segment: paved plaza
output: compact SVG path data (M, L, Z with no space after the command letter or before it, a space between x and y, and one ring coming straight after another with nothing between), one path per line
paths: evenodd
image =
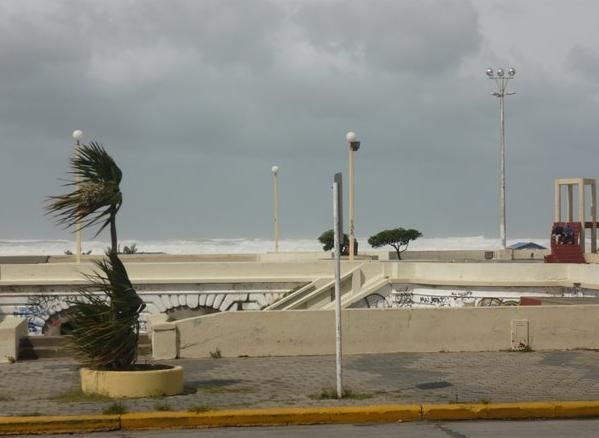
M184 368L186 394L178 396L120 400L128 411L187 410L222 409L227 408L362 405L397 403L483 403L529 401L599 400L599 351L567 351L562 352L441 353L356 355L344 357L345 388L351 391L350 396L340 401L325 397L335 386L335 356L192 359L160 362L181 364ZM62 359L25 361L12 364L0 364L0 416L100 414L116 401L108 399L93 399L82 396L78 390L78 363Z

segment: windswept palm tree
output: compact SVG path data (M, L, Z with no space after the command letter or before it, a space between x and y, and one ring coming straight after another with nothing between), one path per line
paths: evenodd
M96 236L109 225L111 237L111 246L107 251L107 258L96 262L97 269L94 274L85 276L90 283L80 288L78 297L71 300L68 315L73 328L69 336L74 353L84 365L99 369L127 370L133 367L137 358L137 346L139 331L139 316L145 305L134 289L129 279L125 268L118 256L117 251L118 246L116 224L116 215L122 205L122 194L119 187L122 177L122 172L111 157L100 144L92 142L88 145L81 145L79 153L71 161L73 181L67 184L73 191L64 195L53 196L48 199L47 212L56 217L59 223L76 230L99 225Z
M69 173L74 177L74 181L67 183L67 186L74 187L73 191L67 194L50 197L47 207L47 212L56 216L59 223L76 231L97 224L101 225L94 237L100 234L110 224L111 244L111 250L117 253L117 242L116 215L122 204L122 194L120 190L120 184L122 177L122 172L113 159L99 143L92 142L88 145L82 145L78 153L71 160L72 171Z

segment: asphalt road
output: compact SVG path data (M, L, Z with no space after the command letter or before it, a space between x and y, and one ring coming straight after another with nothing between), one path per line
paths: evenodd
M564 437L570 438L599 436L599 418L590 420L530 421L445 422L441 423L431 423L421 422L397 424L363 425L330 425L263 427L175 430L146 431L132 432L121 431L93 434L98 438L203 438L207 437L226 438L242 437L247 438L278 437L303 438L321 437L334 438L392 437L427 438L513 438L524 437L528 438L539 437L543 438ZM44 436L58 438L91 437L87 435L48 435Z

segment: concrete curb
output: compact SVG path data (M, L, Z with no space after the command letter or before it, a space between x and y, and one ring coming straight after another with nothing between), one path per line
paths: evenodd
M120 417L117 415L82 415L80 416L48 416L14 417L0 417L0 434L4 435L19 434L35 434L58 433L74 433L100 431L112 431L120 429Z
M0 434L69 433L118 430L135 430L238 426L297 425L347 423L385 423L411 421L432 421L520 419L571 418L599 416L599 401L575 401L573 402L540 402L473 404L420 404L326 407L250 409L209 411L197 413L193 412L154 412L117 415L6 417L0 417Z

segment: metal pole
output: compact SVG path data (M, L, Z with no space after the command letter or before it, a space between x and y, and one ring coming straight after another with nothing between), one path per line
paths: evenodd
M506 71L502 68L497 69L496 73L491 67L487 69L486 73L489 78L495 81L497 87L497 91L490 94L499 98L500 110L500 207L499 211L500 221L500 239L502 249L506 250L506 227L506 182L505 184L506 177L505 166L506 162L505 157L505 96L514 95L516 92L506 92L507 85L510 79L514 78L516 71L512 66Z
M502 249L506 250L506 222L505 177L505 129L504 106L504 102L506 83L506 79L500 79L500 122L501 126L500 133L500 236Z
M337 398L340 399L343 397L343 384L342 361L342 343L341 320L340 271L340 258L339 201L339 187L336 180L333 185L333 205L334 229L335 281L335 312L336 334L336 380Z
M81 237L80 222L81 221L77 220L76 225L75 238L76 236L76 263L81 263L81 254L82 250L81 245ZM78 158L80 153L80 142L77 138L75 146L75 157ZM78 191L80 188L80 177L78 172L75 177L76 187Z
M274 218L274 234L275 248L275 252L279 252L279 198L278 175L278 167L273 173L273 185L274 189L273 194L274 200L273 198Z
M355 239L354 220L354 176L353 178L354 171L354 167L353 158L354 152L352 147L350 143L349 154L349 218L349 260L352 261L354 260L354 243Z

